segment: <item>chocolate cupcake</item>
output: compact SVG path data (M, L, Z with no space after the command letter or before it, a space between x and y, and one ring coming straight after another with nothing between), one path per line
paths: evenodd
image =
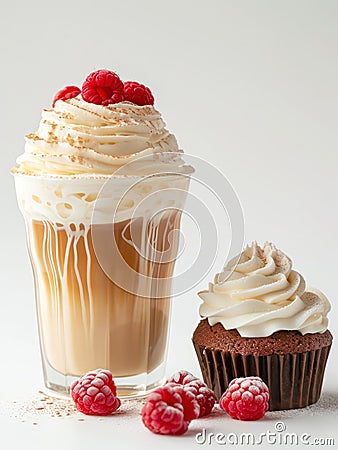
M262 248L254 243L244 250L242 254L230 261L221 274L216 275L215 283L209 285L209 290L198 293L203 302L200 308L202 318L193 335L193 342L200 364L204 380L219 399L233 378L248 376L260 376L270 389L270 410L290 409L304 407L316 402L320 396L325 368L332 341L332 335L327 329L327 314L331 307L323 293L313 289L305 291L305 283L303 277L292 269L292 262L287 256L267 242Z

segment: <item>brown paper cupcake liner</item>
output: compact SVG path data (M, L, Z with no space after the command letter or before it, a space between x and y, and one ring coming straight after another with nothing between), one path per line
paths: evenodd
M245 356L237 353L210 349L194 343L195 348L205 383L214 391L218 401L233 378L252 376L258 376L268 385L270 393L269 411L277 410L301 408L317 402L320 396L325 368L331 345L316 350L299 353L286 354L282 355L276 354L260 356L250 355Z

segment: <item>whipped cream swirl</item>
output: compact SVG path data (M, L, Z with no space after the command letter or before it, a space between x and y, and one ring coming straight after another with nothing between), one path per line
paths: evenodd
M227 329L237 329L242 337L266 337L279 330L297 330L304 334L308 333L325 332L328 324L327 314L330 309L330 304L324 294L317 290L312 289L305 292L305 281L299 273L293 270L291 259L270 243L265 243L262 249L255 241L251 246L247 246L240 256L231 260L220 274L216 275L215 282L209 284L209 290L200 292L199 295L203 302L200 307L200 315L208 320L211 326L219 322Z
M142 175L167 171L185 173L184 166L176 139L166 128L160 113L152 105L138 106L128 102L123 102L107 106L97 105L85 102L80 95L67 101L61 100L57 101L54 108L42 111L42 118L37 132L27 135L24 154L18 158L17 162L19 166L15 171L21 173L38 175L42 174L62 176L77 175L110 175L120 168L119 173L125 175Z

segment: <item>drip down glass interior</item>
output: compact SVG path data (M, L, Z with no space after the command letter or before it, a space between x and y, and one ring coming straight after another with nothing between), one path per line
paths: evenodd
M34 275L39 333L45 383L48 388L67 394L74 379L91 370L102 368L112 371L120 396L141 396L163 382L170 320L172 279L179 242L179 230L182 210L190 178L182 175L162 175L135 183L135 179L112 177L108 181L97 178L86 179L41 177L17 174L15 178L19 206L25 217L28 247Z

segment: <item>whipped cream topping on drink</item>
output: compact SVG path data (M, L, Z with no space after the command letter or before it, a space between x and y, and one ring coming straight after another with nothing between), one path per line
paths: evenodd
M298 330L303 334L308 333L325 332L328 324L327 314L330 309L330 304L324 294L314 289L305 290L305 282L301 274L292 269L292 262L289 257L279 250L272 243L265 243L262 248L255 242L251 245L247 246L240 256L232 259L226 266L221 273L216 275L214 283L210 283L207 291L198 293L203 302L200 307L200 315L208 320L211 326L219 322L227 329L237 329L242 337L263 337L268 336L279 330Z
M68 226L75 223L106 223L126 220L136 215L146 215L150 210L172 207L181 208L184 202L188 181L186 176L194 170L182 160L183 151L179 149L176 139L166 128L160 113L151 105L140 106L126 101L106 106L87 102L79 96L66 100L57 100L53 108L43 111L39 127L36 132L26 136L25 153L17 159L18 166L12 170L16 177L16 183L20 208L24 214L38 220L46 219Z
M166 128L160 113L151 105L140 106L127 102L123 102L106 106L89 103L83 100L80 93L77 97L67 100L57 100L53 109L43 110L39 127L37 131L26 136L25 153L17 159L19 165L17 172L31 174L66 175L110 175L125 165L125 170L121 172L125 175L134 175L161 172L170 170L184 172L186 169L180 156L182 152L178 147L176 139Z

